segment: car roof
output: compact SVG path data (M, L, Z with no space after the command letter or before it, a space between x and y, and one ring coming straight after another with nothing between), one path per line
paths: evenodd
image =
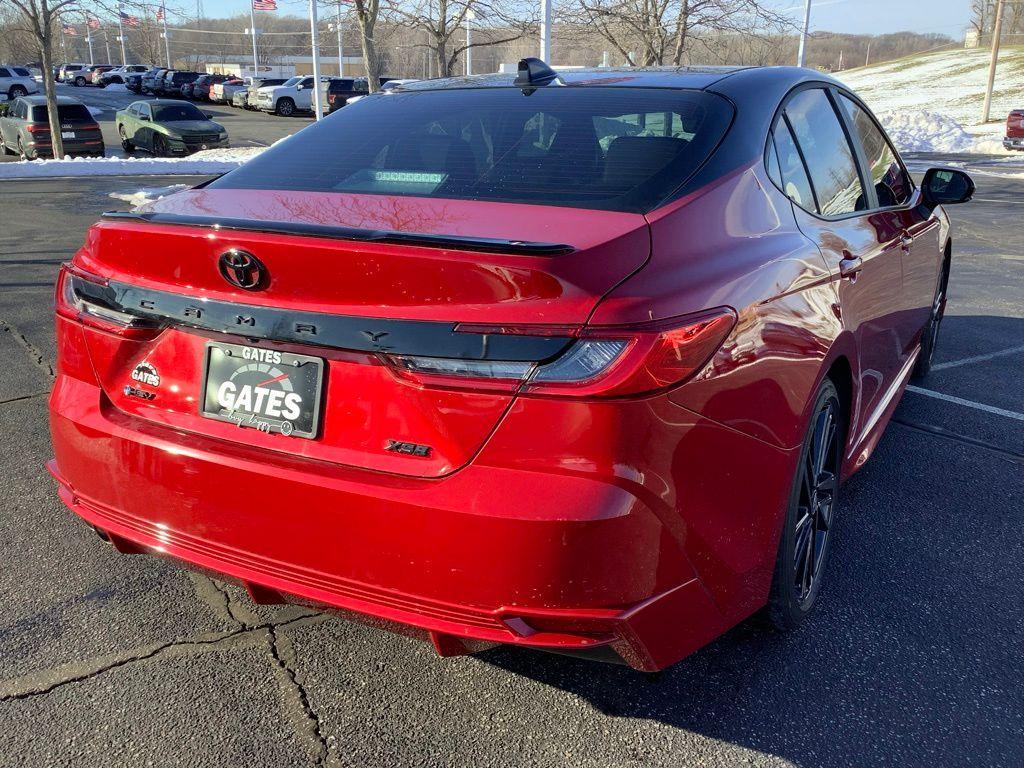
M144 99L134 103L143 103L155 106L178 105L185 104L191 104L191 102L181 99Z
M606 87L661 88L704 90L716 85L715 90L726 82L739 84L754 79L771 83L788 89L808 79L822 80L838 85L832 78L809 69L794 67L702 66L663 66L659 67L612 67L569 69L554 68L561 85L573 87ZM488 74L415 81L401 85L402 90L412 91L496 87L515 87L516 72Z
M21 97L22 100L29 104L34 106L46 104L46 97L42 94L36 94L34 95ZM82 104L84 103L75 97L65 96L57 96L56 99L58 106L72 104Z

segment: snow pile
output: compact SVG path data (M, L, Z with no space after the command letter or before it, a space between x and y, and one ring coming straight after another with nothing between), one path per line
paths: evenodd
M878 116L904 115L895 122L894 132L905 128L907 135L902 139L893 138L907 151L960 151L1007 155L1000 142L1005 133L1005 118L1012 109L1024 107L1024 47L1005 45L1000 52L991 112L991 123L980 124L990 57L988 49L962 49L917 55L881 64L836 73L837 77L858 93ZM970 139L971 143L961 142L962 136L952 127L955 122ZM944 119L934 121L922 116L926 113L940 114ZM927 124L936 132L929 136L923 132Z
M58 160L41 160L0 163L0 179L135 175L139 176L160 175L211 175L224 173L234 169L262 152L264 147L217 149L202 151L186 157L168 158L157 158L145 156L125 158L112 157L94 158L77 157Z
M879 118L891 138L901 152L944 153L969 152L973 150L976 139L964 129L962 125L948 115L926 110L909 110L880 114Z
M111 83L103 87L106 92L129 92L125 84L121 83Z
M158 200L181 190L189 188L189 185L183 184L175 184L164 187L155 187L141 188L131 192L115 192L108 194L111 198L124 201L130 203L134 210L144 205Z

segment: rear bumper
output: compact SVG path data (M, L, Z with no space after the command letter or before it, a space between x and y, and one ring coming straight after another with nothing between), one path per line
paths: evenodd
M1024 136L1008 136L1003 138L1003 145L1005 149L1012 150L1024 150Z
M725 528L709 535L700 478L687 489L696 516L692 524L661 504L658 495L622 474L631 457L607 463L603 478L556 461L500 467L502 449L439 481L368 472L299 458L276 459L271 467L265 454L242 445L183 433L121 413L95 385L61 374L51 397L51 428L56 459L48 465L65 504L124 551L163 554L244 583L257 600L299 602L332 609L431 640L443 656L500 643L571 652L608 649L636 669L657 671L690 654L764 603L777 540L770 532L779 523L767 512L764 540L735 542ZM743 456L770 472L787 474L788 455L750 439L694 420L684 425L675 410L673 427L693 442L692 447L666 446L667 457L686 463L697 452L722 450L734 460ZM748 509L722 511L749 534ZM669 495L655 465L648 470L654 487ZM722 504L734 504L737 488L722 491ZM708 550L725 544L732 552Z

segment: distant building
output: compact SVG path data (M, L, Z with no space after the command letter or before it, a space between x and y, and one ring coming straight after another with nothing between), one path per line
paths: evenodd
M971 28L966 31L964 46L965 49L974 49L980 47L981 41L981 34L976 28Z

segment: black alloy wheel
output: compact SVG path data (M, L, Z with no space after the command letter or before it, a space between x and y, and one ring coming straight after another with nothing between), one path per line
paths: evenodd
M165 157L168 153L168 149L166 141L161 134L154 134L152 148L152 154L157 157Z
M826 378L818 390L807 433L801 452L781 539L768 609L769 619L779 629L791 629L799 625L813 609L817 602L832 541L839 493L839 478L845 431L845 420L837 389L831 380Z
M920 352L913 371L913 378L921 378L927 375L932 368L935 350L937 346L941 324L946 306L946 297L948 282L948 269L945 267L931 309L928 322L922 332Z
M128 139L123 125L118 127L118 131L121 145L125 152L131 152L135 149L135 145Z

